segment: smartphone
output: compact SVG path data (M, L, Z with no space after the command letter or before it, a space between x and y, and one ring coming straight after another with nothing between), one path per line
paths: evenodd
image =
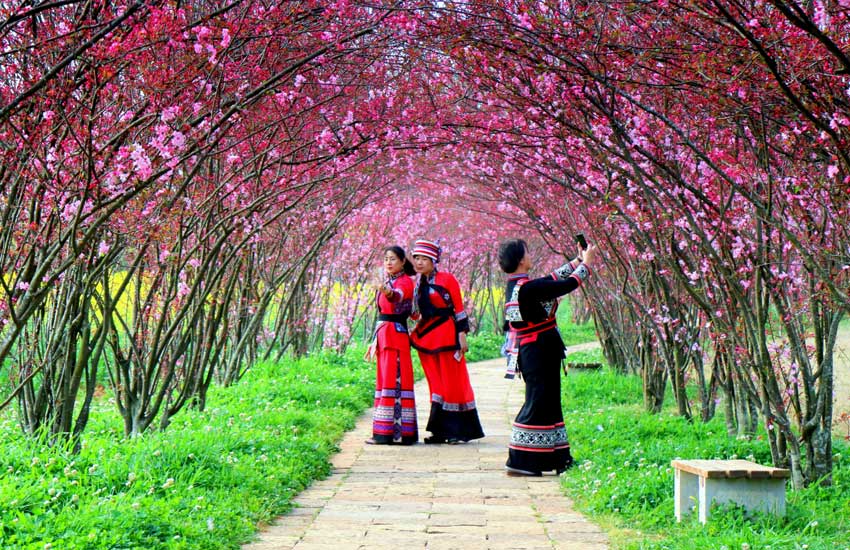
M584 251L588 248L588 244L583 234L581 233L580 233L575 235L575 240Z

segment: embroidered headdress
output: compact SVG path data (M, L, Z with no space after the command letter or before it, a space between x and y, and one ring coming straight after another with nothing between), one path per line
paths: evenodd
M438 263L441 252L438 242L422 239L415 241L411 256L421 255L430 258L434 263Z

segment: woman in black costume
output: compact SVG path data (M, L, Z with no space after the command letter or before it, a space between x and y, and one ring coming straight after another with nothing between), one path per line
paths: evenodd
M564 352L564 345L558 330L555 317L559 297L577 289L590 274L590 265L595 255L595 247L591 246L579 252L578 257L545 277L531 279L527 275L532 263L524 240L512 240L502 243L499 252L499 260L502 270L509 274L506 292L505 319L509 334L508 341L517 357L517 369L525 383L525 401L513 424L506 467L508 475L540 476L545 471L562 472L573 464L561 407L560 373Z

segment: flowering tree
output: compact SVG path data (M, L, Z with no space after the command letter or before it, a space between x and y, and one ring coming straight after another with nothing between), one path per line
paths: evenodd
M452 272L462 284L465 306L474 331L484 324L492 331L501 332L502 314L499 292L503 278L497 272L495 255L501 239L522 237L531 230L521 224L517 213L497 197L471 197L467 195L470 178L465 166L452 157L438 156L434 158L426 152L416 161L441 166L439 173L426 174L423 169L408 165L383 188L378 197L352 215L318 260L321 267L315 274L324 281L323 287L328 289L333 282L344 290L319 300L323 310L312 316L316 334L323 334L326 345L338 348L348 344L358 327L368 340L374 326L375 304L374 280L383 276L380 253L385 246L399 245L409 253L415 240L419 238L439 239L443 252L438 268ZM502 223L492 224L491 211L503 210ZM423 182L423 177L434 178Z
M573 233L586 232L602 245L604 272L586 291L606 356L618 369L642 373L648 410L659 411L669 381L680 415L696 416L684 390L690 376L699 384L699 417L713 416L719 391L724 393L729 433L751 435L759 418L766 424L775 464L791 466L796 485L827 478L831 470L832 360L838 324L850 306L850 108L850 16L845 0L818 0L805 7L792 1L572 3L509 1L472 4L398 2L376 6L345 2L127 2L59 2L0 8L1 69L8 77L0 91L0 216L0 364L11 363L11 375L25 430L77 435L84 429L99 364L105 362L128 435L142 432L158 418L161 427L188 402L202 408L210 382L234 383L259 354L303 353L321 341L344 348L356 326L368 327L370 271L383 244L409 245L416 237L440 238L446 252L442 267L460 276L473 319L499 324L493 257L497 241L536 232L549 260L574 255Z
M847 308L847 167L847 81L841 43L848 35L845 9L824 2L815 21L793 3L755 2L732 10L724 4L600 4L560 6L519 2L487 6L449 5L439 20L458 71L477 87L459 124L501 162L503 186L516 189L514 202L552 235L590 226L611 245L606 264L620 266L614 274L641 330L619 350L638 349L649 395L661 396L664 376L670 376L681 414L689 414L683 384L689 367L699 371L707 359L698 343L732 341L717 347L717 364L733 369L718 375L741 414L745 432L756 406L768 426L775 463L791 466L797 485L817 479L830 469L829 431L831 423L831 346L838 321ZM792 361L778 361L771 344L783 334L797 355ZM818 353L807 354L803 335L812 327ZM796 392L806 395L797 412L788 406ZM576 205L558 219L563 204ZM608 326L616 317L599 312ZM794 315L802 311L818 312L808 318ZM713 386L704 388L706 406Z
M55 433L71 434L66 417L82 387L87 405L94 390L97 366L108 341L110 376L129 435L141 432L160 414L162 425L188 401L203 396L216 364L226 365L223 379L238 379L238 366L260 329L263 309L291 274L300 272L359 198L349 175L375 160L380 148L370 144L381 134L374 127L392 98L376 97L350 107L354 89L367 94L360 82L390 81L394 64L381 61L387 37L374 32L392 11L376 11L341 4L331 9L317 4L273 5L245 1L227 5L167 3L59 3L8 13L4 28L5 72L20 75L3 90L3 172L13 176L3 190L5 202L4 305L1 360L17 352L16 391L29 430L48 423ZM283 265L259 290L250 265L259 250L275 254L261 259ZM284 247L264 240L292 233ZM83 429L88 407L84 404L74 434ZM21 346L23 336L42 345ZM84 354L71 361L82 340ZM75 294L62 294L64 280Z

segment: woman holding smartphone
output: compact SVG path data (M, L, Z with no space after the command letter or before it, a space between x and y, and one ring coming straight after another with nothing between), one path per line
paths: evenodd
M407 320L411 313L414 284L410 275L416 272L400 246L385 247L383 261L384 273L376 283L378 318L374 340L367 351L366 360L377 357L377 364L372 437L365 442L371 444L398 444L409 445L418 442L418 432L414 394L413 376Z
M560 379L561 363L565 356L564 345L558 330L555 316L559 297L577 289L590 274L589 266L595 255L595 248L580 241L580 251L577 258L562 266L546 277L530 279L528 273L533 264L524 240L513 240L502 243L499 250L499 263L503 271L509 274L506 292L505 318L512 347L508 352L516 357L516 369L525 381L525 402L513 422L506 468L508 475L540 476L545 471L563 472L573 464L562 412Z

